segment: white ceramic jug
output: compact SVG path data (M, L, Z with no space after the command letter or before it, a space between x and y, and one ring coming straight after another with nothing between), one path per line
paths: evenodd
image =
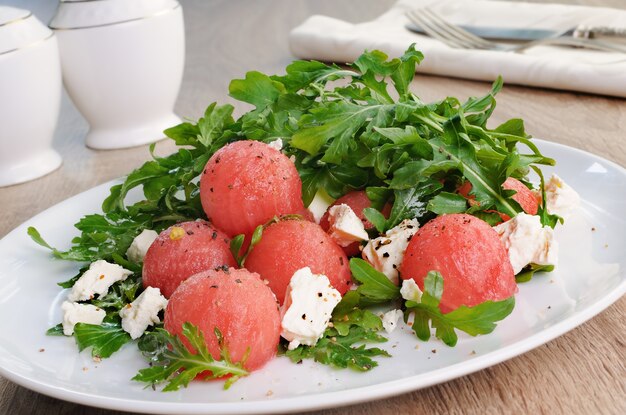
M180 119L172 112L182 79L185 46L182 8L176 0L62 0L50 25L58 37L64 83L68 92L75 104L91 125L85 144L94 149L110 149L130 147L157 141L164 137L163 130L179 123Z
M51 147L60 109L62 85L57 43L54 33L33 16L29 11L10 7L0 6L0 187L20 183L40 177L58 168L61 163L61 158Z

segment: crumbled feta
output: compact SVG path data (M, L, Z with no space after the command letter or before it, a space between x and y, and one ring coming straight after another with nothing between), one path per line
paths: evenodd
M392 229L388 230L386 234L369 241L363 250L362 255L374 268L387 276L394 284L398 284L398 269L403 259L407 247L412 237L417 231L419 227L419 222L415 219L407 219Z
M131 261L138 263L142 262L149 248L154 241L158 237L158 233L153 230L144 229L137 237L135 237L131 244L126 253L127 258Z
M140 294L132 303L128 304L120 310L119 314L122 319L122 328L130 335L132 339L136 339L142 336L148 326L159 323L160 321L158 314L161 310L166 308L168 301L160 292L160 288L147 287L145 291Z
M494 227L508 251L509 257L515 274L519 273L527 264L534 263L540 265L556 265L558 253L558 246L555 240L552 228L541 225L539 216L520 213L510 220Z
M132 272L123 268L119 265L110 263L104 260L99 260L92 263L87 271L83 273L81 277L77 280L68 296L68 301L84 301L93 298L96 294L101 297L105 295L111 285L118 281L125 280Z
M268 142L268 146L273 148L279 151L281 151L283 147L283 143L282 139L279 138L275 140L269 143Z
M315 345L328 326L332 312L341 299L340 293L332 287L328 278L324 275L312 273L309 266L296 271L292 277L288 288L284 306L281 311L282 317L282 327L281 336L290 342L287 349L292 350L302 344L310 346Z
M74 326L78 323L84 323L97 325L101 325L107 313L104 310L90 304L82 304L75 302L64 301L61 307L64 314L62 323L64 335L71 336L74 331Z
M401 287L400 293L403 299L408 301L412 301L417 303L421 302L421 299L423 292L412 278L404 280Z
M545 184L546 206L548 213L557 215L565 219L580 205L580 197L576 191L555 174L554 173Z
M319 224L321 219L326 212L328 208L334 201L323 189L319 189L315 195L313 199L307 208L314 216L315 222Z
M329 210L329 233L332 239L339 245L345 248L355 242L359 242L365 240L369 240L369 236L364 227L363 223L352 209L346 204L339 204L341 205L332 206Z
M403 316L402 310L398 309L394 309L383 314L382 319L381 317L383 327L387 333L391 333L394 331L398 324L399 319Z

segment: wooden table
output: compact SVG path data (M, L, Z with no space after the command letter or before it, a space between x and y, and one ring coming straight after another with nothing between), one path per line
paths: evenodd
M622 298L610 308L579 328L526 354L477 373L440 385L385 400L321 412L325 414L486 413L626 413L626 299ZM185 12L187 36L187 60L182 88L176 109L180 115L196 119L211 101L233 102L226 94L230 78L242 77L247 70L256 69L266 73L279 73L292 60L286 40L288 31L311 14L320 13L355 22L371 19L393 4L392 0L316 1L190 1L182 1ZM507 86L499 96L493 123L515 116L524 118L530 133L546 139L584 149L626 166L626 100L513 86ZM87 124L65 97L54 146L63 155L64 163L60 169L47 176L29 183L0 189L1 208L0 237L35 214L71 196L126 173L149 158L147 146L119 151L94 151L83 147ZM114 413L64 402L35 393L0 378L0 414L110 414ZM413 89L425 100L435 100L450 94L463 98L484 93L489 84L431 76L418 76ZM40 0L27 1L45 22L54 11L53 6ZM170 143L161 143L158 151L165 154L173 149ZM239 114L245 108L238 104Z

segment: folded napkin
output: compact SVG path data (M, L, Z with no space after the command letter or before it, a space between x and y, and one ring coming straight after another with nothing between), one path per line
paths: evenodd
M626 11L606 8L545 4L475 0L458 0L442 2L438 0L400 0L387 12L373 21L357 24L353 24L332 18L318 15L312 16L290 33L290 46L293 54L301 58L344 63L353 61L365 50L379 49L394 57L399 56L412 43L417 43L417 48L424 53L425 59L418 68L418 72L480 80L492 80L501 74L507 83L544 87L626 97L626 54L622 54L551 46L537 46L520 53L457 49L449 47L434 39L410 32L404 27L408 20L405 15L406 11L428 6L452 23L482 26L565 30L580 25L626 27Z

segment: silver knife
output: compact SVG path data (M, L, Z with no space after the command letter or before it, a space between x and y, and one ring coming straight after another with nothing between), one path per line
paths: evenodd
M612 40L622 39L626 42L626 28L618 28L599 26L596 27L580 25L574 28L568 30L560 31L541 29L511 28L482 26L458 25L463 29L475 35L489 40L526 41L531 41L554 37L559 37L563 36L583 39L598 38L612 38ZM426 34L418 25L410 22L405 26L409 30L417 33Z

